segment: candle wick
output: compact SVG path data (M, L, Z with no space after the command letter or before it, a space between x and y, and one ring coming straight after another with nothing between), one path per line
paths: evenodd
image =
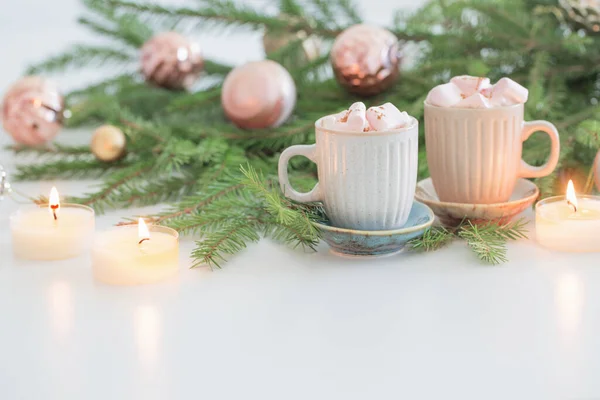
M145 241L148 240L150 240L150 238L144 238L142 239L137 243L140 244Z
M57 205L50 205L51 210L52 209L54 220L57 220L57 216L56 211L57 210L59 206Z
M567 204L572 207L573 207L575 213L576 211L577 213L577 209L576 205L571 202L572 201L567 200Z

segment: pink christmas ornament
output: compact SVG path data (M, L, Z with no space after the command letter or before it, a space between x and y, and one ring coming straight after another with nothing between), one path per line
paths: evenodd
M371 129L377 131L383 131L401 128L410 124L410 117L406 112L402 112L395 106L391 103L388 102L380 106L369 108L366 112L366 117Z
M390 87L398 78L400 61L398 40L394 34L385 29L369 25L359 24L348 28L338 35L333 44L330 57L335 76L339 83L351 92L363 95L373 95L381 92Z
M141 50L141 70L147 81L159 86L172 89L183 89L189 87L197 80L203 69L204 63L200 48L198 44L191 41L177 32L164 32L153 37L144 44Z
M13 138L16 142L28 145L40 145L54 138L61 129L64 116L64 99L54 84L38 76L27 76L18 81L8 90L3 99L2 112L3 127Z
M251 62L235 68L227 76L223 84L221 99L222 106L228 118L240 128L251 129L273 127L277 127L287 120L293 111L296 100L296 89L294 81L286 69L276 62L269 60Z

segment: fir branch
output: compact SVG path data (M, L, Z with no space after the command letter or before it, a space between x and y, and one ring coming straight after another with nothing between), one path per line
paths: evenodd
M468 245L481 261L494 265L505 262L507 261L505 240L492 232L488 229L481 228L469 222L469 228L463 228L459 231L458 236L466 241Z
M314 21L310 22L302 18L290 20L289 18L268 16L248 6L240 5L227 1L213 2L210 7L198 9L194 9L183 7L169 7L148 3L139 3L123 0L106 0L112 6L127 10L156 15L160 15L179 19L184 18L196 18L207 19L230 26L249 26L255 29L262 29L265 27L275 30L292 32L303 31L308 35L314 34L326 37L335 38L340 32L340 30L331 30L317 24Z
M16 180L27 181L64 178L62 179L95 178L100 177L111 170L119 168L122 165L117 163L110 164L102 163L94 159L60 159L37 164L23 165L18 165L16 172L13 176Z
M575 137L578 142L586 147L594 149L600 149L600 126L596 120L586 120L580 124L577 128Z
M410 247L410 248L416 251L435 251L447 245L453 240L454 236L453 232L450 231L443 227L433 227L435 228L430 228L425 231L422 237L413 239L407 243Z
M506 240L515 240L519 238L526 238L525 231L525 223L522 219L518 221L504 225L498 225L491 223L483 225L475 225L469 221L459 229L457 235L464 240L479 259L486 263L494 265L508 261L506 254L507 251L506 246Z
M113 48L97 46L77 45L70 50L62 54L50 58L45 61L30 67L27 72L29 74L39 74L45 72L63 71L68 68L88 67L93 65L100 66L108 63L123 64L131 61L135 59L134 55Z
M124 186L129 184L134 180L152 168L148 163L142 162L122 169L112 174L110 178L106 179L101 187L98 191L74 199L75 202L93 207L96 211L100 213L104 212L107 207L114 208L123 205L118 202L120 192Z
M318 212L313 211L314 206L295 203L284 197L277 187L277 189L269 187L269 182L250 165L240 167L244 177L240 181L251 193L264 201L267 212L272 215L280 228L272 231L279 238L287 237L285 231L292 234L293 239L296 240L295 246L301 245L314 250L320 236L319 231L314 222L317 222L319 218Z
M155 179L149 181L140 186L134 186L122 191L115 198L115 203L120 204L124 207L143 206L152 205L169 201L178 201L182 197L190 195L198 189L198 181L195 177L191 177L186 174L182 176L174 176L162 177Z
M244 203L238 199L225 199L214 203L202 210L202 212L192 214L185 218L179 219L175 219L168 221L166 225L176 230L182 234L189 234L203 232L208 236L213 231L223 226L233 219L246 218L251 215L259 214L263 212L262 207L254 205L251 203Z
M436 227L426 230L422 237L413 239L408 243L411 248L416 251L434 251L443 247L449 243L455 238L463 239L480 260L486 263L495 265L507 261L506 251L506 242L510 240L516 240L522 238L527 238L526 231L526 219L520 219L513 222L501 225L492 222L485 224L477 225L468 220L462 223L457 228L449 229L442 227Z
M59 155L62 156L90 156L91 154L89 146L69 146L56 143L46 146L27 146L15 144L6 146L5 149L13 152L16 154L33 154L40 157L55 156Z
M192 257L196 260L192 268L205 264L221 268L221 263L226 260L225 255L230 255L235 254L247 247L247 242L257 242L260 238L255 227L253 218L246 217L232 221L202 240L195 242L197 246L192 253Z
M156 224L163 223L191 214L232 193L241 189L243 185L237 182L225 181L219 181L212 184L203 191L202 195L198 196L190 196L176 206L170 211L160 214L156 217L151 219L151 222Z

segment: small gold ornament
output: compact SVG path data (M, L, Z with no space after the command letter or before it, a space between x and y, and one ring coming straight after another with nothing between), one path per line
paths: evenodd
M108 162L116 161L125 155L126 147L126 138L123 132L117 127L110 125L103 125L95 130L93 134L90 147L92 152L97 159L101 161Z
M338 82L350 92L366 96L378 94L392 86L398 77L400 60L398 40L394 34L387 30L379 27L362 24L358 24L346 29L338 35L333 44L331 52L331 62L334 73Z

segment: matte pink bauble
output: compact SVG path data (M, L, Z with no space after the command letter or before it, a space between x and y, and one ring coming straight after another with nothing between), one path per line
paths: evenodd
M398 40L394 34L384 28L362 24L348 28L338 35L332 47L330 58L333 70L337 80L342 86L346 87L348 91L362 95L375 95L390 87L398 78L400 61Z
M171 89L183 89L189 87L197 80L203 69L204 62L199 45L178 33L174 32L165 32L157 35L148 40L143 46L141 50L141 69L143 74L147 81L155 85Z
M54 138L62 127L64 112L64 99L55 85L49 81L37 76L28 76L17 81L7 92L4 97L2 107L2 120L4 129L11 135L16 142L28 145L40 145Z
M252 129L272 127L277 127L287 120L293 111L296 101L296 89L295 84L291 76L283 66L271 60L252 62L237 67L229 73L223 84L221 100L223 108L228 118L239 127L247 129Z

